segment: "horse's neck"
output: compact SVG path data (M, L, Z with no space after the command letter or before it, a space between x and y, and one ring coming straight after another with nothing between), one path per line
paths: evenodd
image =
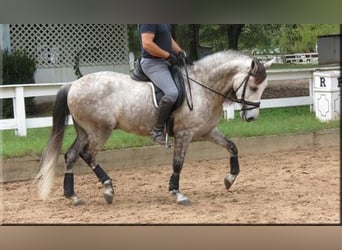
M210 88L222 94L227 93L232 87L232 78L236 72L235 67L226 62L224 63L219 61L215 61L207 64L200 63L202 64L192 66L189 71L193 79Z

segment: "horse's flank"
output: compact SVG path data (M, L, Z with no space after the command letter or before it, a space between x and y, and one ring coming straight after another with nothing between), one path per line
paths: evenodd
M151 122L156 118L156 109L152 103L151 88L144 82L135 81L125 74L113 72L97 72L99 73L90 74L73 83L68 96L68 105L73 117L78 123L82 124L91 122L95 124L98 123L105 124L113 129L115 128L142 135L147 135L152 128Z

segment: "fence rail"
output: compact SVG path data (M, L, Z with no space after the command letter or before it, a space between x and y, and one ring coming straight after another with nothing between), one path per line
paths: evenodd
M26 114L24 98L29 97L55 96L57 92L65 83L43 83L39 84L6 85L0 85L0 99L6 99L10 98L13 99L13 108L14 118L8 119L0 119L0 130L15 129L18 136L26 136L28 128L33 128L48 127L52 126L52 117L47 117L27 118ZM314 110L313 103L313 72L320 70L334 70L339 68L337 67L326 67L322 68L299 69L281 70L267 70L268 80L292 80L309 79L310 83L309 91L310 95L308 96L287 98L265 99L261 100L261 108L284 107L307 105L311 105ZM240 106L237 104L223 104L224 116L227 119L234 119L234 110L239 110ZM72 124L72 120L69 116L68 124Z

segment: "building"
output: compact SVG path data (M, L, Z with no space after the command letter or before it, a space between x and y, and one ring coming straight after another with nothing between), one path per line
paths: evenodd
M318 36L318 55L319 53L318 60L320 65L329 64L340 64L341 62L341 34L336 34L338 35L330 35Z
M83 75L88 73L107 70L125 73L129 73L129 64L128 39L127 26L122 24L0 24L0 49L24 49L36 59L37 63L37 69L35 79L35 83L68 82L77 79L76 70L78 66Z

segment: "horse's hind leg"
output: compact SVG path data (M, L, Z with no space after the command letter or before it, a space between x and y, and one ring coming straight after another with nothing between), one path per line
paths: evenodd
M229 189L235 181L240 171L239 163L238 158L238 151L236 145L231 141L226 138L225 137L217 128L215 128L209 133L205 136L206 139L227 149L230 153L230 171L226 177L225 177L224 182L225 186L228 191Z
M190 205L191 203L190 199L180 192L179 187L180 174L182 169L187 149L192 139L192 135L182 133L184 134L179 134L175 136L174 150L173 163L173 172L170 178L169 185L169 192L174 195L176 196L176 201L178 204L185 205Z
M95 157L96 157L97 153L102 147L109 137L113 129L105 128L98 128L92 132L89 138L89 143L82 148L79 153L80 156L88 165L94 172L100 181L103 185L105 190L104 193L104 197L107 203L110 204L112 203L114 194L114 190L112 184L112 180L102 168L96 161Z
M68 198L72 199L74 205L80 205L84 203L76 194L74 190L74 178L73 167L75 163L79 157L80 148L84 147L88 142L88 137L84 130L81 128L74 122L74 126L76 130L77 133L77 137L72 145L64 155L66 167L63 186L64 184L64 196Z

